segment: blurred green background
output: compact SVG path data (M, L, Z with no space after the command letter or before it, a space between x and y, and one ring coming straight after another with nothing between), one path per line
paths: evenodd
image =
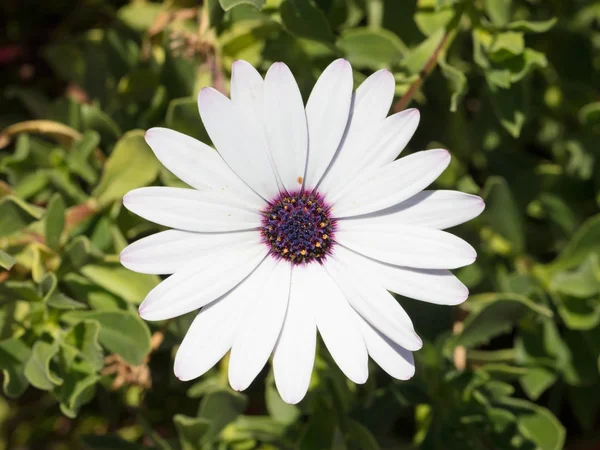
M0 450L123 449L127 450L264 449L467 449L600 449L600 170L600 1L576 0L167 0L162 3L139 0L3 0L0 8L0 364L4 392L0 398ZM276 392L269 366L244 394L233 393L227 385L226 359L197 382L181 383L172 374L173 355L191 320L191 315L161 323L143 323L135 308L160 278L126 271L117 260L126 243L159 230L123 209L120 198L130 189L148 185L182 185L156 161L143 139L143 129L165 125L210 143L198 115L195 96L207 84L227 93L232 61L245 58L263 73L273 61L285 61L296 76L305 99L325 65L342 55L352 62L356 84L378 68L390 68L397 81L395 111L410 106L421 109L421 125L405 153L432 147L448 147L454 159L435 187L456 189L484 196L488 207L480 218L453 230L478 248L478 262L457 272L473 294L465 304L452 309L401 298L426 346L416 354L416 376L408 382L394 381L373 364L367 384L357 387L345 379L321 344L309 394L297 407L284 404Z

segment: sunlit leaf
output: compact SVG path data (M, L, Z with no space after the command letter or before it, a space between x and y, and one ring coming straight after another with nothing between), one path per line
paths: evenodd
M6 340L0 341L0 368L3 374L3 390L6 395L11 398L15 398L19 396L24 392L28 385L28 381L24 373L24 368L26 363L29 359L31 354L31 348L26 345L22 340L15 338L11 338Z
M513 326L529 312L548 317L552 317L552 311L543 306L535 303L523 296L506 293L490 293L471 296L469 303L464 306L469 309L469 315L465 321L463 330L456 340L456 345L472 346L489 341L492 338L511 330Z
M91 320L96 321L101 325L98 337L99 343L110 352L118 354L124 359L134 365L141 365L150 350L150 333L146 324L141 320L137 314L133 314L127 311L72 311L62 317L72 323L77 323L84 320Z
M337 41L337 46L343 51L350 62L356 67L366 67L374 69L384 67L393 67L399 63L406 50L406 47L397 35L384 29L354 28L343 33Z
M25 363L24 373L30 383L38 389L47 390L51 390L56 386L62 384L63 380L51 371L50 362L53 357L58 353L59 347L57 343L51 343L40 340L34 344L31 355L26 364Z
M259 10L264 4L266 0L219 0L220 3L223 9L227 11L236 6L241 5L249 5L253 6Z
M92 194L103 204L122 199L125 194L132 189L148 185L157 177L160 165L149 146L145 143L143 131L131 131L124 135L119 141L105 164L103 173L99 184Z
M46 230L46 244L51 248L55 250L58 249L61 235L63 231L65 223L65 202L59 194L55 194L51 199L48 205L45 220Z

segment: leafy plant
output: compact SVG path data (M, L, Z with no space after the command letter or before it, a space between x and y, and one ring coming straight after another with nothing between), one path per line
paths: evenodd
M170 449L353 449L402 448L461 449L508 448L554 450L584 438L597 445L600 371L600 182L598 175L600 10L595 2L531 2L523 0L253 0L60 2L28 8L15 0L6 1L0 48L2 102L0 106L0 357L4 395L0 400L0 448ZM182 186L181 182L160 165L143 139L144 130L155 125L173 128L211 144L197 112L196 95L206 85L227 92L232 61L245 58L263 72L274 61L283 60L292 68L306 100L317 77L330 61L343 55L353 64L356 85L376 69L387 68L396 78L395 112L412 105L421 109L422 125L406 151L445 146L454 158L436 187L481 194L488 205L482 217L456 230L478 248L479 261L457 273L472 292L469 301L453 310L397 298L409 312L426 344L417 355L415 378L407 382L393 381L373 365L368 383L356 387L343 377L321 344L308 397L297 406L286 405L277 395L269 368L244 395L227 387L227 360L191 385L178 381L172 373L173 351L191 322L190 316L148 325L139 318L136 307L161 279L122 268L117 255L129 242L159 230L122 207L122 196L133 188L150 185Z

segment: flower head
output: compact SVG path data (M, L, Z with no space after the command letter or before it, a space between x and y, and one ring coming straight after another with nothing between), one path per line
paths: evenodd
M473 263L477 253L467 242L443 230L478 216L485 206L480 198L455 191L424 191L449 164L450 156L446 150L426 150L395 160L412 136L420 119L414 108L387 117L394 94L394 77L385 69L368 77L354 93L351 65L341 58L328 66L318 80L305 107L293 75L284 63L274 63L263 78L250 64L237 60L232 69L231 100L210 87L202 90L198 98L200 116L217 151L196 140L170 129L152 128L145 137L161 163L192 188L150 187L133 190L124 197L124 205L139 216L172 229L141 239L121 252L121 263L135 272L171 275L149 293L139 310L145 320L164 320L200 309L177 353L174 373L184 381L203 375L230 350L229 379L234 390L246 389L272 356L276 386L285 401L297 404L307 392L314 362L317 330L340 369L356 384L367 381L369 356L394 378L407 379L414 375L413 352L423 346L408 315L389 291L427 302L454 306L467 298L468 290L449 270Z

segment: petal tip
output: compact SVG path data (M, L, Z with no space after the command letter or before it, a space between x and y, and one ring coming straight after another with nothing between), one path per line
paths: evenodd
M402 377L397 378L402 381L407 381L414 377L416 370L415 372L415 368L414 364L411 368L411 370L405 374L402 375Z
M131 201L132 203L131 192L133 191L130 191L123 196L122 201L123 206L124 206L128 209L130 209Z
M128 259L128 254L130 253L129 246L128 246L121 251L119 255L119 259L121 263L121 264L125 266L125 263L129 262Z
M347 59L343 58L339 58L334 61L333 60L332 66L336 68L342 69L351 68L351 64L350 63Z
M421 338L415 333L414 332L415 342L416 345L415 345L414 349L408 349L411 351L416 351L420 350L423 346L423 342Z
M298 404L305 397L305 393L293 392L282 392L280 391L279 393L281 397L287 404L294 405Z
M144 135L146 141L149 141L147 140L151 139L155 132L155 128L151 128L147 130Z
M365 384L368 379L368 368L366 368L363 372L354 376L352 381L356 384L360 384L359 385Z
M479 210L479 214L480 214L484 211L486 206L485 202L481 197L477 197L477 199Z
M138 308L138 313L141 318L145 320L149 320L147 318L147 307L143 302Z
M181 361L181 360L177 358L177 354L176 356L173 369L173 370L175 377L181 381L184 382L188 381L194 378L196 378L192 376L190 377L186 372L182 366Z
M420 119L420 111L416 108L410 108L406 110L406 113L415 118L416 119Z

